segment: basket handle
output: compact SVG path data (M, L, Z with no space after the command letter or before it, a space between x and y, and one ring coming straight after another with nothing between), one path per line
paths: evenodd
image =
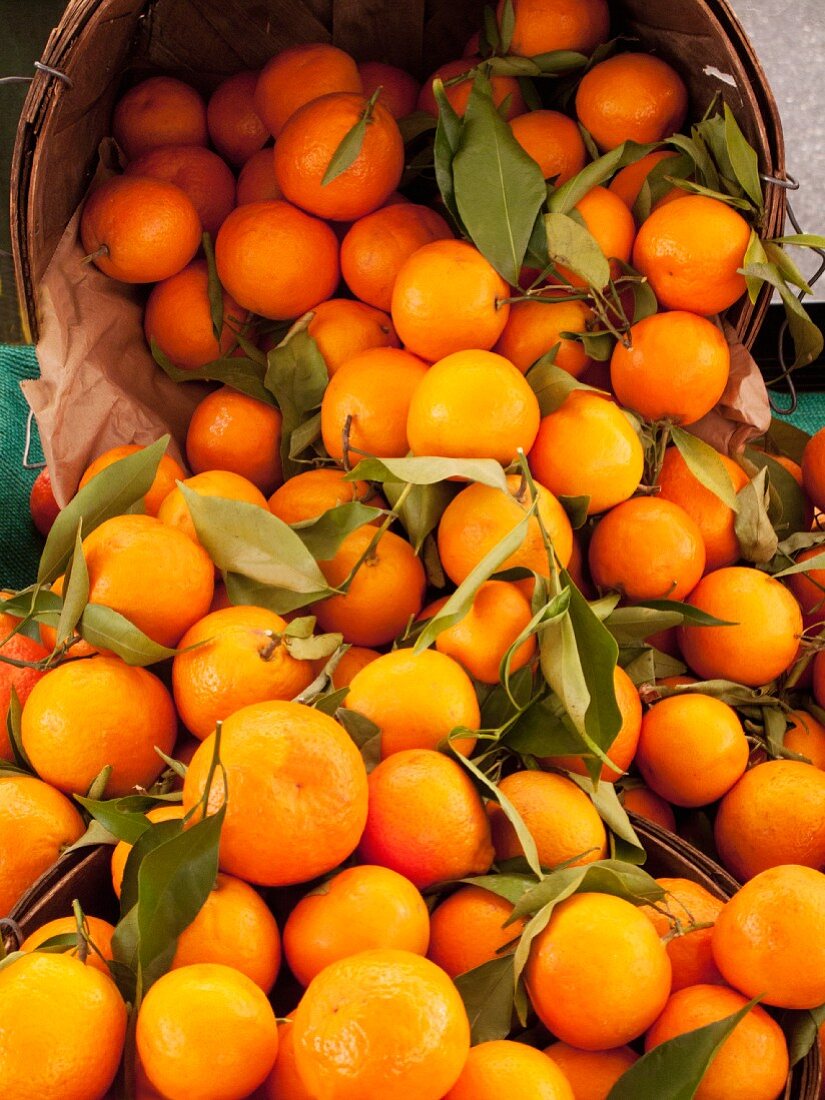
M70 77L61 71L38 60L34 62L34 69L55 77L61 81L69 88L73 88L73 83ZM27 76L11 75L4 77L0 77L0 86L21 83L31 83L35 78L34 76Z

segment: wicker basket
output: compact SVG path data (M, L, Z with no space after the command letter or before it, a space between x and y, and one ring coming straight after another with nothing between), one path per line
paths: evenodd
M72 901L77 898L88 914L116 921L117 905L111 886L110 870L111 848L105 845L72 853L59 861L38 880L20 900L9 916L18 923L22 934L27 935L46 922L71 912ZM721 867L681 838L640 817L630 814L634 827L648 854L645 868L654 876L687 878L698 883L716 897L726 900L738 890L739 884ZM793 1068L783 1100L820 1100L821 1067L819 1047L816 1043L807 1056ZM638 1100L655 1100L641 1096Z
M232 71L260 65L281 48L302 41L331 40L360 59L383 57L423 77L437 65L459 55L470 33L478 27L485 0L414 0L400 5L370 0L156 0L71 0L62 20L49 39L41 61L64 74L70 83L38 70L23 108L14 154L11 185L11 224L18 292L34 339L38 331L38 286L61 237L91 178L101 138L108 132L112 106L124 82L153 71L172 72L208 91ZM693 115L702 113L715 93L723 94L759 155L760 169L767 175L784 179L784 150L777 108L763 72L737 20L723 0L677 0L652 6L648 0L613 0L616 28L633 35L679 68L689 85ZM744 344L751 347L771 295L767 287L754 306L745 300L729 316ZM771 235L782 231L786 199L783 188L768 183L765 227Z

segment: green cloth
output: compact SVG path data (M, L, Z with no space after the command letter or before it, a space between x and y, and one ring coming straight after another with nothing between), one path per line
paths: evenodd
M38 473L38 469L25 469L23 465L28 408L19 385L21 381L38 377L38 368L34 348L26 346L0 346L0 465L3 471L2 502L0 509L0 587L17 589L33 582L43 542L31 519L28 503L32 485ZM29 463L41 463L43 458L36 426L33 422Z
M0 346L0 461L4 473L2 499L0 510L0 586L15 589L23 587L34 580L43 541L31 521L28 504L31 487L38 470L23 468L27 414L27 406L19 386L20 381L37 377L38 371L34 348L25 346ZM788 420L811 435L825 425L825 393L801 393L797 410ZM41 463L42 457L36 425L33 424L29 463Z

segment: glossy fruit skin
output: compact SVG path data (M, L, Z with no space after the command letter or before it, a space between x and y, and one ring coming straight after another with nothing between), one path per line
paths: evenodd
M816 507L820 509L825 508L825 432L821 429L810 438L803 453L801 464L804 488Z
M546 1026L565 1042L586 1050L605 1050L620 1046L643 1033L657 1018L669 997L671 985L671 965L664 946L647 918L625 900L603 894L577 894L556 906L546 928L534 939L526 970L526 982L532 1005Z
M534 1100L575 1100L573 1091L565 1075L547 1055L533 1047L510 1040L494 1040L480 1043L472 1048L458 1081L443 1100L497 1100L506 1095L516 1080Z
M334 298L318 304L315 308L314 315L307 328L308 333L315 341L325 361L330 377L346 362L362 352L375 347L399 347L399 342L388 314L365 303L345 298Z
M562 332L583 333L595 322L595 315L584 302L575 299L569 300L548 293L540 300L511 303L508 321L494 349L499 354L510 360L522 373L526 373L532 365L558 343L555 364L577 378L587 369L591 362L581 341L562 337Z
M795 1009L805 1009L820 1004L825 996L825 945L821 936L822 923L825 918L825 875L811 868L791 864L769 868L748 881L727 904L717 919L712 942L714 958L726 981L747 997L762 996L762 1004Z
M272 151L268 146L254 154L244 165L239 174L236 189L236 205L239 206L257 202L283 199L283 194L275 178Z
M142 177L117 176L108 180L91 193L84 206L80 226L82 245L87 255L95 255L94 264L110 278L129 283L155 283L170 277L183 269L194 257L200 245L202 228L199 217L189 197L176 185L164 181Z
M581 80L576 96L576 110L579 120L590 133L601 151L606 152L629 140L640 143L657 142L678 131L684 122L688 105L687 88L678 73L662 59L649 54L626 53L616 55L595 65Z
M572 3L568 0L514 0L513 7L515 17L510 48L511 52L530 57L543 53L562 49L590 54L598 44L607 40L610 28L610 13L606 0L586 0ZM503 0L497 5L497 18L501 20L504 8Z
M703 679L727 679L752 686L765 685L788 669L795 659L803 627L801 610L791 593L772 577L751 568L731 567L705 575L688 599L693 606L733 625L701 627L689 625L679 628L679 641L685 660L693 671Z
M792 760L769 760L749 770L723 798L715 822L714 835L721 859L736 878L743 882L769 868L785 864L805 865L817 869L825 865L825 773L812 765Z
M122 1053L127 1021L126 1007L111 978L67 954L32 952L0 972L0 1016L7 1025L13 1020L14 1042L0 1043L0 1095L18 1100L58 1097L62 1100L103 1100L116 1074Z
M745 772L750 750L742 724L734 709L718 699L698 692L663 699L644 714L636 757L638 768L647 785L668 802L679 806L696 807L709 804L726 794Z
M418 81L403 69L376 60L358 63L358 71L363 83L363 93L368 99L380 86L381 90L380 96L383 106L397 119L404 117L415 110L419 87Z
M20 704L24 705L34 687L44 675L43 671L30 667L18 667L0 660L0 761L13 762L14 756L7 726L7 718L13 690ZM35 663L47 659L50 650L21 632L14 633L19 621L11 615L0 614L0 639L5 639L0 648L0 655L15 660Z
M380 763L369 775L369 812L358 850L360 861L386 866L402 874L420 889L445 881L485 873L492 863L494 854L489 823L482 802L467 773L455 760L433 750L411 749L396 753Z
M60 510L52 490L50 474L47 467L43 467L33 482L29 500L29 508L33 523L43 537L47 536Z
M254 96L259 76L259 70L247 70L235 74L222 81L211 95L207 107L207 124L211 141L218 153L234 166L239 167L246 163L265 143L269 136L268 130L254 109Z
M586 152L580 132L574 121L559 111L535 110L522 114L511 120L511 130L521 146L539 165L545 180L555 179L557 186L565 183L579 172L586 164Z
M499 952L519 936L526 923L526 918L520 918L505 926L514 909L513 904L504 898L478 886L468 885L461 887L438 905L431 915L428 957L453 978L499 957Z
M325 512L341 504L357 502L381 507L373 488L369 482L345 480L347 471L335 468L323 467L305 471L289 479L274 492L269 501L270 512L286 523L293 524L318 518Z
M545 1052L561 1069L573 1088L576 1100L602 1100L608 1096L612 1087L619 1079L638 1059L638 1054L630 1048L625 1046L603 1051L584 1051L562 1042L555 1042L545 1048Z
M22 717L22 742L27 755L40 776L63 793L83 794L106 765L114 766L106 788L111 797L126 796L136 787L149 788L165 766L155 747L171 754L177 734L177 722L171 696L158 677L142 668L130 667L118 658L97 656L83 661L65 663L49 671L31 693Z
M440 1100L455 1082L467 1057L470 1042L469 1023L458 992L444 973L427 959L398 950L373 950L330 964L311 984L294 1014L294 1041L297 1068L312 1093L334 1100L376 1100L387 1095L388 1085L398 1100Z
M330 871L352 853L362 835L367 815L367 777L363 761L353 741L334 720L316 710L295 702L271 701L244 707L226 719L222 728L221 757L232 793L222 829L220 851L221 868L252 884L276 886L304 882ZM184 781L183 803L187 811L197 805L205 788L214 749L214 735L208 736L195 753ZM215 813L225 799L222 777L214 776L208 810Z
M236 193L235 179L229 167L217 154L199 145L175 145L161 147L149 151L127 165L124 175L149 177L173 183L188 195L198 215L203 230L213 238L228 214L235 207Z
M274 137L278 137L285 124L295 111L319 96L335 92L361 93L363 85L354 60L347 53L327 43L309 43L295 46L281 51L269 60L260 73L254 96L254 105L257 113Z
M784 1091L789 1069L787 1044L779 1024L757 1004L739 1022L714 1057L695 1094L696 1100L775 1100ZM662 1013L645 1037L645 1051L652 1050L661 1043L734 1014L747 1005L747 998L731 990L717 986L697 984L674 993Z
M368 717L381 729L381 759L401 750L421 748L435 749L445 742L455 728L475 730L480 726L480 712L474 687L468 675L454 659L431 648L415 654L411 649L399 649L381 656L357 673L351 684L343 705ZM452 740L455 751L470 756L475 744L475 737L469 736Z
M339 282L338 240L327 224L280 199L245 204L235 209L222 225L215 243L215 255L219 278L230 295L243 307L270 319L281 320L296 318L333 294ZM281 258L277 269L271 268L276 257Z
M284 929L284 951L292 972L305 987L327 966L340 959L371 949L395 949L426 955L430 934L430 919L426 904L418 890L403 876L385 867L362 865L343 870L322 887L305 896L291 912Z
M816 767L821 770L825 769L825 726L806 711L800 710L793 710L786 716L791 726L786 730L783 743L785 748L805 757Z
M642 910L662 938L674 929L674 921L678 921L684 934L674 936L667 944L667 952L672 964L672 993L689 986L701 984L723 984L723 979L713 959L712 948L713 926L724 905L723 901L712 895L699 884L684 878L657 878L657 883L667 892L658 909L666 909L673 919L649 906L643 906ZM706 924L711 926L690 930L693 924Z
M278 1049L278 1033L274 1013L263 992L246 975L223 964L203 963L169 971L158 980L147 993L139 1010L136 1034L137 1050L148 1078L170 1100L241 1100L265 1080L275 1062ZM223 1042L215 1044L216 1033L222 1036Z
M282 417L279 409L226 386L206 396L196 408L190 420L186 441L187 461L195 474L217 469L233 472L246 478L265 495L271 493L283 480L280 454Z
M24 891L57 860L63 849L78 839L84 831L84 823L75 806L62 794L47 783L33 776L0 775L0 831L2 838L0 845L0 912L8 914Z
M642 785L628 789L623 792L622 803L627 810L649 820L671 832L676 832L676 822L674 813L669 804L653 791Z
M115 108L112 123L113 136L129 161L152 149L165 145L192 144L206 146L208 141L206 110L202 98L196 90L186 83L167 76L156 76L144 80L127 91L121 98Z

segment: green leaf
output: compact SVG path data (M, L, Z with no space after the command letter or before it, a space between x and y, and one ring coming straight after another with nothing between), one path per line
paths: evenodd
M569 883L576 883L572 892L583 893L593 892L612 895L628 901L637 907L664 899L665 891L650 874L638 867L619 860L602 860L582 866L568 866L551 872L539 883L521 896L507 922L537 913L547 905L558 902L560 885L565 892Z
M776 580L792 575L806 573L816 570L825 569L825 551L804 561L797 562L792 566L772 574Z
M810 1051L818 1039L819 1029L825 1021L825 1004L809 1010L787 1010L781 1013L779 1021L787 1040L789 1057L791 1067L797 1065Z
M147 829L151 828L152 823L145 815L148 810L159 803L153 798L146 796L130 796L102 801L75 795L75 800L116 839L134 845Z
M190 512L199 539L218 568L228 573L239 574L261 585L280 588L304 594L328 591L326 581L315 560L296 531L265 509L246 502L201 495L181 484L180 488Z
M364 459L345 476L347 481L364 480L378 482L399 481L415 485L429 485L455 478L478 483L506 491L507 485L505 474L500 464L492 459L459 459L425 456L394 459L382 459L372 458Z
M781 245L785 244L800 247L806 247L816 249L825 249L825 236L813 234L807 234L803 233L782 236L771 239L771 243Z
M74 550L78 525L82 522L84 534L88 535L107 519L122 514L143 498L152 486L160 461L169 443L169 436L165 435L154 443L109 465L92 478L59 513L47 538L41 558L37 579L39 584L48 584L64 573Z
M641 145L628 141L590 163L575 176L553 192L548 201L548 210L560 214L568 214L585 195L595 187L606 183L619 169L635 162L657 148L656 144Z
M504 738L504 742L511 750L520 754L541 757L550 757L572 755L584 755L588 750L581 737L572 725L558 698L554 694L539 699L526 709Z
M459 622L470 611L476 594L481 585L500 569L503 564L524 542L529 522L536 510L538 501L534 501L519 522L496 544L491 548L471 571L439 611L429 619L415 642L414 652L418 653L432 644L440 633Z
M544 218L547 234L549 259L558 267L562 266L584 279L587 284L598 289L604 288L609 281L610 273L608 261L592 234L581 224L568 215L556 213L549 213Z
M559 495L557 498L562 505L574 530L579 530L586 524L589 514L590 496L569 496Z
M598 393L602 392L580 382L568 372L542 357L529 371L526 378L538 400L542 417L549 415L558 410L573 390L587 390Z
M575 51L565 50L555 50L536 55L531 59L544 76L561 76L585 67L589 60L586 55Z
M285 633L283 643L290 654L297 660L308 660L315 661L329 658L338 650L343 643L343 636L339 633L330 633L318 635L311 635L305 638L294 638Z
M416 110L397 121L404 145L408 144L423 134L436 128L436 120L430 113L420 110Z
M658 1100L692 1100L707 1070L720 1048L739 1022L757 1002L756 997L736 1013L721 1020L675 1037L654 1048L640 1058L615 1084L608 1095L608 1100L636 1100L640 1097L654 1097Z
M746 252L745 259L745 265L755 262L772 263L780 272L787 282L794 285L808 294L813 294L813 290L805 277L791 258L780 245L767 241L762 243L761 255L752 255Z
M524 909L527 895L516 905L506 924L510 923L533 910L534 914L523 931L515 953L514 966L514 983L517 988L531 951L533 941L548 925L556 905L570 896L577 890L584 878L586 868L582 866L572 867L568 866L556 870L547 875L541 883L542 895L546 900L542 908L535 912L531 907Z
M460 146L463 122L449 102L441 78L436 78L432 84L434 96L439 110L434 141L434 168L437 184L446 208L460 228L461 222L456 201L453 173L453 160Z
M14 682L10 687L9 702L5 720L7 732L11 746L15 765L27 774L34 774L34 769L23 747L22 734L22 706Z
M514 956L510 954L489 961L457 977L455 983L464 1004L471 1027L471 1044L476 1044L506 1038L511 1029L514 1000Z
M296 460L311 446L321 438L321 413L317 412L302 423L291 433L289 456L290 460Z
M381 728L369 718L359 712L340 706L335 712L335 718L344 728L360 751L368 772L372 771L381 760Z
M745 457L756 469L767 468L771 489L776 496L781 507L781 513L775 525L785 538L794 533L805 532L809 529L808 503L804 490L797 482L791 473L772 456L762 451L747 446L744 453Z
M225 803L218 812L203 819L146 854L140 864L138 875L137 921L139 940L138 955L146 989L167 970L173 956L179 935L192 923L214 887L217 878L219 841L226 808Z
M761 210L764 204L759 170L757 153L747 141L727 103L724 103L724 122L727 151L735 176L745 193L756 205Z
M671 430L671 438L690 471L700 484L711 492L728 507L736 512L738 508L738 500L730 477L721 460L717 451L711 446L685 430L674 426Z
M265 386L275 398L283 418L281 432L281 459L284 478L289 478L302 469L292 456L292 436L320 407L329 378L328 369L315 341L306 330L313 315L309 314L295 323L280 344L268 353Z
M515 832L528 865L538 878L542 878L542 869L535 841L517 809L502 790L471 761L456 751L451 742L451 747L456 758L486 790L499 805Z
M56 646L59 647L73 637L77 625L88 602L90 582L82 546L82 520L78 525L73 555L67 570L63 596L63 605L58 622L56 634Z
M514 5L513 0L504 0L501 10L499 22L499 34L500 38L499 47L502 54L507 54L510 49L515 23Z
M622 879L625 884L631 879L638 884L643 876L648 885L655 882L646 873L640 871L635 866L636 877L627 869L631 866L644 863L647 857L643 846L631 824L627 814L619 799L613 783L605 781L598 781L594 788L590 781L573 773L568 776L590 796L600 816L610 831L611 850L614 856L618 856L619 871L631 877ZM614 892L604 884L592 886L587 878L588 888L608 893ZM657 896L646 896L644 900L657 900ZM634 900L624 894L619 894L629 900ZM593 867L600 867L604 864L594 864Z
M689 193L712 198L739 211L746 213L753 213L754 207L750 200L734 196L702 185L693 181L685 179L674 179L674 185Z
M497 873L463 879L460 881L488 891L507 900L514 905L518 902L525 893L536 885L536 879L533 875L510 873Z
M825 346L825 336L808 315L800 302L788 285L781 272L772 264L748 264L741 271L747 277L762 279L778 291L783 302L795 349L794 368L806 365L817 359Z
M93 818L90 822L86 830L78 840L63 851L70 852L88 847L95 847L101 844L115 845L118 841L117 837L108 830L99 822Z
M717 190L721 185L719 174L706 145L694 126L692 138L681 134L673 135L667 139L667 144L673 146L690 158L694 165L697 178L713 190Z
M145 667L174 656L178 652L156 642L118 612L102 604L91 603L86 605L78 626L79 633L89 644L100 650L108 650L132 666Z
M180 383L195 381L217 381L270 406L276 405L274 398L264 384L264 367L253 359L234 356L221 357L199 368L182 370L175 366L153 341L150 342L153 359L173 381Z
M216 266L212 239L208 232L204 232L202 238L202 244L207 264L208 280L208 295L213 333L216 341L220 344L224 324L223 301L223 292L218 275Z
M384 492L404 527L417 555L420 552L428 535L434 530L447 506L457 493L459 487L448 482L438 482L426 485L414 485L398 510L396 504L403 490L403 484L386 480L384 484Z
M481 70L476 76L464 117L460 143L452 164L456 203L462 220L476 246L510 285L517 285L536 217L546 198L546 187L539 165L526 152L516 139L509 125L493 105L490 80Z
M811 435L794 425L774 417L771 421L768 437L779 452L800 464L804 450L810 440Z
M38 585L0 601L0 612L35 623L43 623L56 628L61 614L63 603L62 597Z
M744 267L755 264L767 264L769 259L764 246L756 231L752 229L744 258ZM751 304L755 304L762 289L762 280L751 276L746 276L746 282L749 300Z
M371 110L380 91L379 87L373 95L369 102L365 111L358 120L348 131L344 136L336 149L329 162L321 182L321 186L326 186L332 182L345 171L350 168L361 152L368 124L368 117L367 110Z
M325 561L333 558L346 536L384 514L382 509L365 505L357 500L330 508L316 519L305 524L297 525L293 528L314 559Z
M735 531L742 555L748 562L761 563L770 561L776 553L779 541L778 537L771 523L768 511L769 501L769 491L767 481L767 468L763 467L759 472L737 495L738 510L735 519Z
M287 614L299 609L308 607L317 601L330 596L330 589L326 588L315 592L297 592L288 588L263 584L237 573L226 572L223 577L230 603L234 605L246 605L262 607L281 615Z

